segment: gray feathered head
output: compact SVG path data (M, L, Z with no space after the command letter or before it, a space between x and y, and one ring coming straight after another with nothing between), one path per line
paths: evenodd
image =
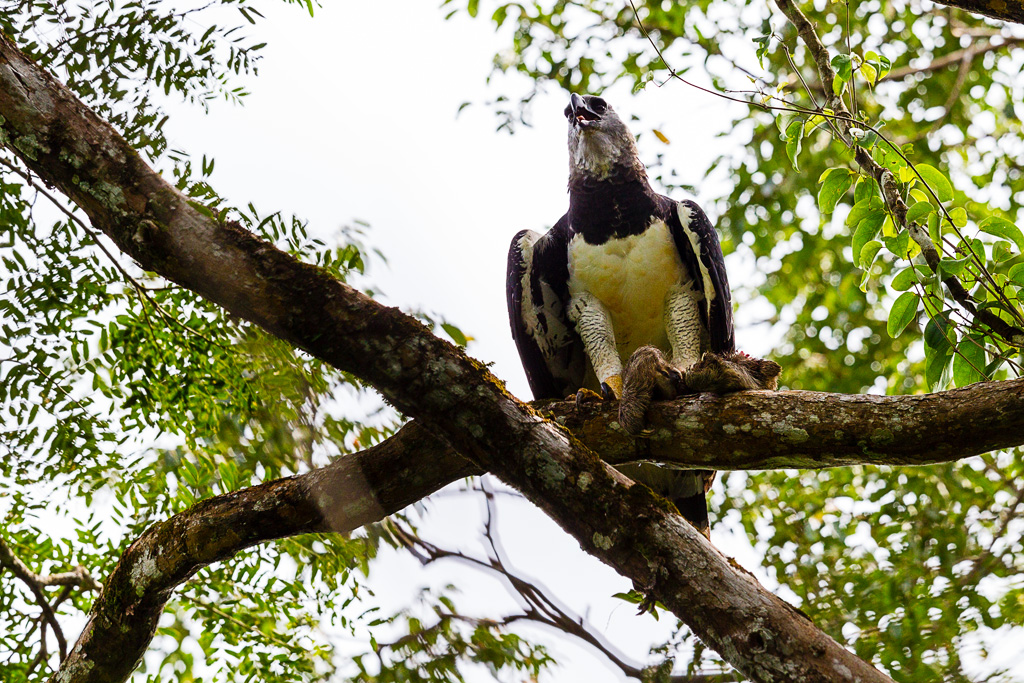
M645 170L638 157L635 138L609 104L603 98L587 95L582 97L573 93L564 113L568 120L568 146L570 157L570 178L582 176L601 179L624 172L637 172L645 176Z

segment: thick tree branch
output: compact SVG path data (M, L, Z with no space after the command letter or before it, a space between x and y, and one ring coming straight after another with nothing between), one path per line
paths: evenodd
M752 681L859 679L865 683L891 680L815 628L806 617L764 589L750 575L738 570L663 501L601 462L588 448L511 396L486 368L395 309L384 307L318 269L301 263L237 226L208 218L143 162L123 139L50 75L36 67L4 37L0 39L0 143L17 154L26 165L73 200L116 245L143 265L335 366L366 379L404 413L422 419L424 426L482 469L489 470L517 488L581 542L582 547L629 578L682 619L699 636ZM149 615L150 634L170 587L203 563L217 561L242 538L290 533L320 514L334 496L346 497L343 481L286 496L276 530L246 528L251 519L236 516L241 505L223 507L224 498L196 506L197 516L171 518L136 541L106 583L83 634L53 679L63 683L125 680L141 656L142 649L124 653L102 637L117 631L136 615L111 609L128 601ZM185 551L178 556L162 554L163 548L177 541ZM232 494L236 500L252 495L249 490Z
M651 440L637 440L623 433L616 423L617 404L591 405L577 412L574 402L542 403L539 407L614 464L642 458L712 469L818 468L853 464L914 465L954 460L997 448L1024 444L1024 380L984 383L940 394L901 397L851 396L805 392L749 392L723 397L706 395L653 405L649 416L657 433ZM107 582L111 588L95 606L88 626L78 641L82 652L110 680L120 680L147 648L164 605L174 589L206 565L226 559L255 544L296 534L328 531L347 532L379 520L461 478L482 472L415 421L386 441L365 451L341 457L324 468L207 500L150 529L126 550ZM104 651L110 659L96 659Z
M799 391L774 392L750 391L720 397L709 394L653 405L647 416L655 434L649 439L634 439L617 425L617 404L589 406L578 412L572 402L549 404L546 410L577 437L613 464L645 459L703 469L742 470L793 468L815 469L860 464L900 466L948 462L995 450L1024 444L1024 378L1002 382L985 382L941 393L910 396L849 395Z
M1024 24L1024 4L1019 0L932 0L936 3L963 10L974 14L978 14L992 18L1013 23Z

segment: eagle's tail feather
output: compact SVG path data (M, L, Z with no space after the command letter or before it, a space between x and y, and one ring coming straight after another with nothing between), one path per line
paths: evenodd
M716 474L710 470L683 470L660 466L649 462L638 462L618 466L620 471L636 481L645 485L660 495L670 500L687 520L694 524L699 531L709 538L709 522L706 498L706 494Z
M678 497L671 500L685 519L690 522L706 537L710 538L710 523L709 519L705 492L701 491L695 495L686 497Z

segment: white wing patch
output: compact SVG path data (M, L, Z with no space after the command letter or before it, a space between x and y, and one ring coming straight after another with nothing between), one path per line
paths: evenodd
M540 327L531 287L531 281L533 266L533 257L534 245L540 235L533 231L527 231L519 241L520 258L525 267L521 278L520 287L522 294L522 300L521 313L525 329L533 337L536 331Z
M525 266L520 285L522 293L521 315L525 329L537 344L546 362L554 375L559 376L558 368L551 368L551 362L558 351L572 340L572 331L564 322L563 304L548 283L541 281L542 302L535 301L532 287L534 247L541 235L533 231L529 231L519 240L520 257ZM543 314L544 325L540 323Z
M709 314L711 302L716 298L716 291L712 279L704 262L699 235L691 227L691 210L682 203L677 203L677 211L684 233L688 239L692 249L697 258L698 266L700 270L705 303L705 312Z

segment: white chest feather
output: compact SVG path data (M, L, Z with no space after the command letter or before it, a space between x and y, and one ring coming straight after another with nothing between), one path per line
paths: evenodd
M640 346L650 343L668 351L665 317L666 297L670 290L689 281L668 228L663 221L657 221L641 234L618 239L611 239L600 245L587 244L580 235L574 236L569 245L569 289L572 296L586 292L597 298L610 314L618 353L624 361Z

